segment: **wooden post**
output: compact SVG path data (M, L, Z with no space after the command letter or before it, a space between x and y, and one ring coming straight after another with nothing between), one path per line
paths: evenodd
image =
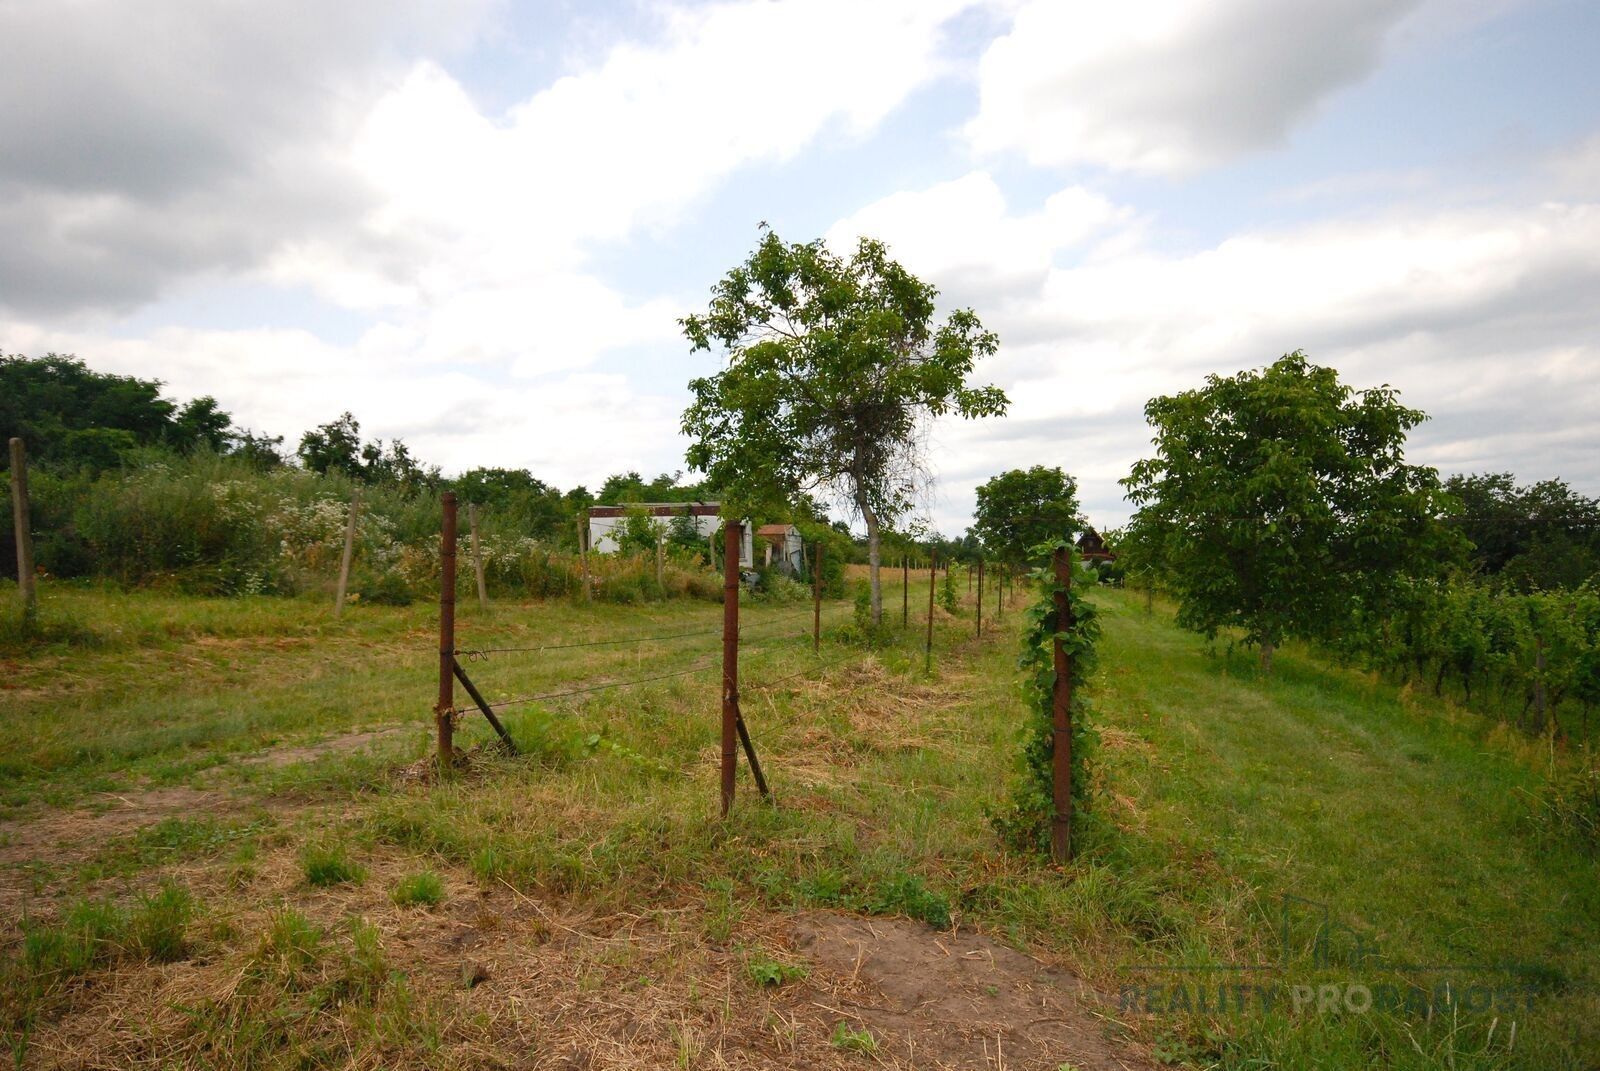
M488 604L484 566L481 554L481 547L478 526L478 513L476 504L472 502L469 506L469 519L471 548L480 609L487 610Z
M740 554L742 539L742 525L730 519L724 522L724 585L722 702L721 713L721 815L727 817L734 799L737 738L739 596Z
M30 509L24 440L18 436L9 439L10 465L10 476L17 564L18 591L22 606L24 624L30 626L37 612L37 598L36 577L32 542Z
M359 490L352 494L349 510L336 596L335 617L341 616L347 599L348 585L352 564L359 505Z
M933 638L936 577L936 551L930 551L929 568L930 587L929 594L925 654L925 672L931 673L931 657Z
M591 597L588 562L588 539L589 531L587 510L577 518L581 572L582 594L584 601L589 601Z
M1065 546L1054 550L1054 571L1057 588L1054 599L1056 637L1053 642L1054 680L1052 691L1052 780L1053 816L1051 834L1051 856L1056 863L1066 863L1071 857L1072 738L1071 709L1072 688L1070 659L1060 634L1071 629L1073 623L1070 605L1071 553Z
M909 620L909 557L902 557L903 573L903 620L902 625L903 629L908 628Z
M823 550L823 543L819 541L816 545L814 556L813 578L814 596L814 653L820 654L820 617Z
M1004 574L998 567L996 573L993 579L996 596L996 605L995 622L997 623L1001 620L1003 606L1002 605Z
M983 593L984 562L981 557L977 564L977 573L976 580L977 596L975 606L975 616L976 636L981 639L982 627Z
M442 769L453 765L453 693L455 662L454 621L456 581L457 507L455 493L447 491L442 497L440 612L440 666L438 702L435 708L438 757Z
M656 576L658 587L664 591L664 553L665 537L658 531L656 539Z

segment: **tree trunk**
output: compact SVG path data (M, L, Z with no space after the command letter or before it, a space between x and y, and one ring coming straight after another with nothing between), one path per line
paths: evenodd
M1260 646L1260 670L1265 675L1270 675L1272 671L1272 662L1275 646L1274 642L1263 640Z
M858 495L857 502L867 528L868 538L870 586L871 598L871 621L874 626L882 624L883 605L880 578L880 527L879 520L867 501L865 495Z

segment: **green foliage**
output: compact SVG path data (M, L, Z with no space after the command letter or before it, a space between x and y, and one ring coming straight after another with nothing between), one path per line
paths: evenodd
M756 986L762 988L776 988L792 982L802 980L808 976L809 970L805 964L792 964L781 961L764 950L757 949L748 956L744 965L746 977Z
M839 1049L869 1055L875 1055L880 1045L870 1031L864 1028L858 1029L851 1027L849 1023L841 1020L837 1024L830 1038L830 1044Z
M355 579L354 589L359 601L372 605L409 606L414 600L412 589L404 577L393 571L381 571L368 569Z
M854 586L853 603L853 614L851 622L839 629L838 634L842 642L873 648L887 647L895 643L896 631L886 620L874 623L872 589L866 581L857 581Z
M980 540L989 557L1013 565L1023 565L1034 548L1060 539L1071 539L1082 526L1075 481L1058 467L1034 466L1026 470L1014 469L996 476L977 488L972 534Z
M821 241L790 245L768 230L751 256L716 285L707 312L680 321L694 350L720 345L730 353L726 369L690 383L693 400L682 416L690 467L705 473L737 513L769 514L819 489L851 504L865 520L870 544L877 548L881 528L908 510L922 466L920 429L926 419L953 413L969 418L1004 414L1008 402L998 387L967 384L977 361L996 352L998 341L969 309L957 310L940 326L933 324L936 291L891 259L883 243L864 238L849 260L833 255ZM881 620L881 595L874 569L873 619Z
M1589 711L1600 702L1600 590L1588 585L1573 591L1519 594L1487 581L1458 576L1442 581L1417 581L1401 584L1394 598L1381 607L1359 607L1353 626L1339 639L1339 649L1379 669L1421 682L1435 695L1442 695L1447 684L1456 685L1465 704L1522 725L1528 732L1590 737ZM1543 696L1543 718L1537 701Z
M1025 610L1021 654L1018 665L1022 672L1021 688L1028 716L1023 729L1022 770L1005 805L991 813L991 821L1004 842L1015 850L1045 854L1049 853L1053 804L1055 640L1059 636L1069 657L1071 692L1072 795L1074 852L1101 829L1092 807L1091 768L1099 736L1090 722L1085 686L1094 662L1094 647L1100 632L1094 605L1085 598L1078 584L1068 587L1068 622L1059 620L1054 596L1062 590L1050 565L1035 570L1030 577L1039 598ZM1067 549L1072 577L1081 576L1071 541L1060 539L1032 549L1030 557L1049 559L1057 548Z
M1600 856L1600 766L1589 761L1554 777L1533 801L1532 818L1537 828L1554 838L1569 840L1590 856Z
M1162 572L1179 602L1179 623L1212 638L1227 626L1240 628L1247 643L1261 645L1264 664L1284 638L1327 639L1351 621L1357 595L1371 607L1385 606L1405 576L1436 575L1455 553L1457 540L1435 519L1447 503L1434 470L1404 463L1405 434L1426 416L1399 404L1396 391L1386 386L1356 392L1340 383L1335 369L1314 366L1297 350L1263 370L1207 378L1205 387L1151 400L1144 411L1155 432L1156 457L1139 461L1123 483L1138 508L1133 527L1156 544Z
M391 895L392 901L399 906L436 906L443 901L445 894L443 881L438 874L431 871L423 871L403 877L397 884Z
M175 962L188 956L187 929L195 914L195 901L186 889L170 881L163 883L156 893L141 895L138 906L131 915L128 930L128 950L156 962Z
M1600 500L1576 494L1563 480L1547 480L1519 488L1509 472L1452 476L1444 483L1445 490L1456 499L1459 508L1449 521L1472 544L1471 562L1479 572L1519 591L1576 588L1600 572Z
M937 929L948 929L951 925L951 907L947 898L928 887L920 876L906 874L892 876L873 887L862 903L862 909L871 914L884 915L902 915L919 920Z
M343 846L335 844L314 844L306 847L300 856L306 882L316 888L342 884L358 884L365 879L366 870L351 860Z
M938 592L939 605L949 613L954 614L958 612L959 603L953 571L946 568L943 573Z
M305 432L295 453L308 470L324 474L337 473L364 483L398 485L413 489L438 487L440 481L438 468L424 466L415 460L401 439L392 440L387 446L380 440L362 443L359 422L348 410L336 420Z

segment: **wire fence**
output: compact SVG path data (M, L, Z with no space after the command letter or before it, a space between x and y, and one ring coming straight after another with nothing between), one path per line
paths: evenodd
M494 710L569 697L638 686L692 675L720 668L719 655L709 651L712 657L695 665L619 680L610 680L574 687L567 687L484 702L481 706ZM720 628L603 640L521 647L471 648L459 650L471 659L476 655L485 659L492 653L533 653L641 643L720 634ZM813 610L740 629L740 651L769 651L774 643L796 637L767 631L775 627L787 628L802 618L813 619ZM835 664L842 659L834 659L806 667L779 680L783 680ZM823 621L829 625L837 624L849 616L835 613ZM764 688L778 681L753 684L750 689Z

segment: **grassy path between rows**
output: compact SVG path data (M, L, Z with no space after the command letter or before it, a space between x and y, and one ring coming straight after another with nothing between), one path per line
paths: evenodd
M754 607L744 709L778 800L762 805L741 773L741 803L729 823L716 819L715 673L515 709L507 720L526 753L440 785L398 775L425 753L433 661L430 608L362 608L339 621L305 603L61 592L53 611L98 642L10 653L0 726L6 874L27 910L2 936L10 1042L41 1067L89 1020L100 1058L120 1066L489 1066L565 1037L610 1005L663 1017L631 1056L694 1066L801 1066L900 1059L834 1044L785 1010L782 996L733 977L753 961L785 987L783 920L820 907L978 930L1082 975L1109 996L1104 1031L1176 1064L1229 1067L1588 1067L1600 1057L1600 883L1595 861L1531 832L1526 794L1538 790L1538 749L1385 683L1288 651L1269 682L1116 591L1106 593L1093 705L1100 730L1097 809L1108 825L1066 873L1001 850L986 814L1005 795L1017 753L1016 605L977 642L967 603L956 618L937 615L936 671L923 675L918 616L901 645L870 653L829 638L818 666L794 606ZM646 607L501 604L487 617L465 610L462 646L558 642L714 626L717 606L683 603ZM487 660L472 670L491 698L691 664L716 646L711 637ZM422 954L447 922L534 964L536 933L592 933L539 973L540 1001L461 981L461 955ZM115 806L119 793L202 792L208 808L33 853L26 823ZM1344 1001L1356 988L1435 996L1446 981L1457 1003L1355 1010ZM424 872L440 878L441 904L404 909L389 894ZM1338 988L1338 1007L1249 997L1298 986ZM355 729L379 730L356 749L317 748Z

